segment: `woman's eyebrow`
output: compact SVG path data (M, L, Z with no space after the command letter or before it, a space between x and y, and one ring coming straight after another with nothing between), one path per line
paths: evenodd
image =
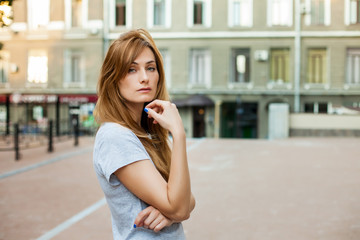
M149 60L151 61L146 62L146 64L155 63L155 61L153 60ZM138 63L134 61L135 62L133 62L130 64L139 65L139 63Z

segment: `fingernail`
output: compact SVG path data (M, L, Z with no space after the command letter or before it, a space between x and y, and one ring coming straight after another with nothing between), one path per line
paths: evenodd
M144 110L147 114L148 110L147 107L146 109L145 107Z
M133 227L136 228L137 227L135 223Z

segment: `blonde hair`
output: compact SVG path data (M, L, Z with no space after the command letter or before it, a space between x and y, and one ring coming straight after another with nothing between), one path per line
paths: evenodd
M134 121L129 112L130 111L125 103L126 101L120 94L119 85L119 81L125 78L132 63L145 48L149 48L154 54L159 76L158 84L155 99L165 100L169 100L169 96L166 88L162 57L151 36L145 29L138 29L127 32L114 41L109 48L102 66L97 88L98 98L94 112L95 119L100 124L104 122L115 122L133 131L135 135L139 138L158 170L166 181L168 180L170 168L171 151L168 142L168 131L161 127L157 124L153 124L153 120L148 118L144 111L141 118L141 127ZM151 138L147 135L151 133Z

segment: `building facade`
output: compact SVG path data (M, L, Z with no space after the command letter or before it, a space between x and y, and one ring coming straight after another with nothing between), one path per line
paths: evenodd
M110 43L123 32L135 28L146 28L151 32L164 58L166 77L172 100L178 104L188 137L219 137L268 138L269 106L273 103L287 103L292 113L335 114L342 106L360 108L360 2L356 0L333 1L329 0L119 0L44 0L40 9L37 0L15 0L13 4L14 22L10 28L0 30L0 41L4 44L1 53L2 79L0 86L2 119L14 122L27 115L26 121L38 121L42 119L56 119L59 130L63 121L65 126L71 126L73 117L83 123L90 116L96 100L96 83L103 56ZM298 132L292 135L302 135Z

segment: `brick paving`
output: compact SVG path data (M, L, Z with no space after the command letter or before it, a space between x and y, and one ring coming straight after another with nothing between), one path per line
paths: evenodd
M196 207L190 219L183 223L188 240L209 239L252 239L257 240L308 239L325 239L360 240L360 138L292 138L291 139L274 141L262 140L188 139L189 161L193 192L197 201ZM112 239L110 215L92 167L92 154L93 138L81 137L79 146L73 147L73 140L55 143L55 152L48 154L46 146L21 151L22 160L14 162L14 152L0 152L0 240L37 239ZM10 171L14 174L6 176Z

